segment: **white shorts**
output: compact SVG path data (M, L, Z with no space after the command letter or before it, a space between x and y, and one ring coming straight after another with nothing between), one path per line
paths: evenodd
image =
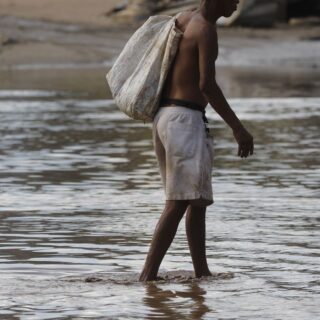
M213 204L212 179L213 155L213 139L211 135L206 132L201 110L200 111L180 106L173 105L161 107L155 116L153 124L153 141L156 155L161 177L165 190L166 200L190 200L190 205L201 206L207 206Z

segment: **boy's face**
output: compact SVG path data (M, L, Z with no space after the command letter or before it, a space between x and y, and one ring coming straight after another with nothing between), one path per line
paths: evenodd
M239 0L219 0L219 3L222 10L222 15L225 17L230 17L233 13L233 12L237 10L237 5L239 4Z

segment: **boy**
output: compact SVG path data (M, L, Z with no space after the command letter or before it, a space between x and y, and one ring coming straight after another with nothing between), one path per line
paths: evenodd
M246 130L230 107L218 85L215 80L215 61L218 55L218 44L216 26L216 21L223 16L228 17L236 10L239 0L201 0L200 6L197 10L184 12L179 15L176 26L184 33L174 62L167 78L163 92L161 106L154 119L153 128L153 134L154 144L162 180L165 188L166 202L164 210L157 224L143 270L140 275L139 281L158 280L157 275L161 262L175 235L180 221L186 210L186 229L189 246L196 277L208 276L212 275L207 264L205 248L205 220L206 206L213 204L211 180L211 174L213 157L212 140L206 128L204 110L208 102L231 128L238 145L238 155L242 158L253 154L254 145L252 135Z

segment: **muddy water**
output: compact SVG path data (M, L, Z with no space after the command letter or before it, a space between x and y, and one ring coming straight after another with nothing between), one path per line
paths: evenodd
M255 136L256 147L254 157L245 160L236 157L236 147L230 131L208 107L208 115L215 138L215 168L213 172L214 203L207 211L207 252L209 264L214 277L197 280L193 278L191 258L188 249L183 221L159 271L166 279L157 283L142 284L137 281L155 225L163 208L164 198L152 145L150 125L130 121L99 91L73 90L64 78L65 90L49 90L39 81L26 83L27 90L22 90L22 81L15 72L11 79L18 79L16 89L0 90L0 184L0 220L0 319L271 319L319 319L320 270L319 220L319 148L320 98L316 97L317 79L311 85L300 77L288 83L284 92L267 80L259 86L252 81L260 96L239 80L226 89L230 97L231 105Z

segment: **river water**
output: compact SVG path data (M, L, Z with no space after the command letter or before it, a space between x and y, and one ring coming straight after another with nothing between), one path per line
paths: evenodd
M319 319L320 270L319 165L319 130L320 118L319 77L311 83L306 77L278 76L276 80L266 73L264 80L255 81L252 75L236 74L233 81L225 81L230 104L255 137L255 154L246 160L236 157L237 148L230 131L208 105L207 114L215 139L215 166L213 172L214 204L207 209L207 253L209 265L215 277L194 280L183 219L176 236L160 267L160 273L168 278L164 281L143 284L136 281L142 268L153 232L164 205L164 196L152 144L150 125L132 121L119 112L108 94L103 91L86 93L83 88L77 91L68 79L49 91L42 80L23 89L23 77L32 79L32 73L15 72L2 78L15 77L15 89L8 84L0 92L0 185L0 284L0 319L263 319L292 319L296 320ZM50 73L51 85L57 77Z

